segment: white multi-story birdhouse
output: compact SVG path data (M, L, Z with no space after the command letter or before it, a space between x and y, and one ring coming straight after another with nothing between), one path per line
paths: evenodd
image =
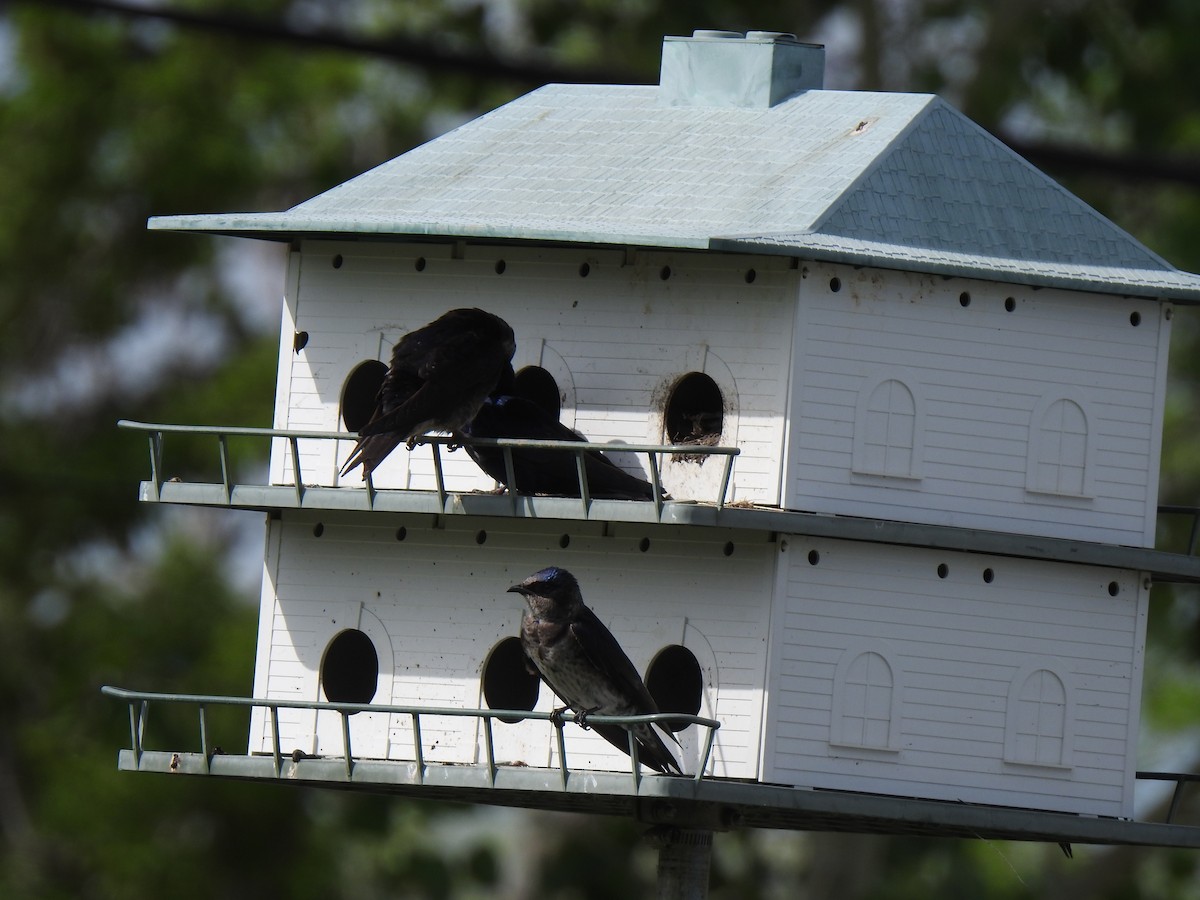
M548 85L285 212L162 217L150 227L289 242L274 421L266 483L170 481L172 426L150 425L156 467L145 500L266 509L267 541L248 757L204 758L203 772L324 780L449 797L487 768L486 802L568 806L556 790L588 809L653 795L737 810L731 821L828 827L923 827L968 833L1061 834L1027 811L1079 814L1072 839L1128 840L1116 822L1132 818L1146 623L1153 577L1200 582L1200 559L1154 551L1172 305L1200 302L1200 277L1178 271L935 96L823 90L823 49L773 32L666 38L660 86ZM398 447L370 477L340 475L400 337L456 307L479 307L506 319L517 335L513 366L523 390L627 469L669 492L662 502L507 494L446 439ZM683 769L701 780L651 775L627 786L630 759L582 727L456 714L485 708L547 713L559 702L526 673L516 636L522 603L506 588L548 564L570 569L663 708L720 722L681 728ZM129 767L155 768L154 754L139 746Z

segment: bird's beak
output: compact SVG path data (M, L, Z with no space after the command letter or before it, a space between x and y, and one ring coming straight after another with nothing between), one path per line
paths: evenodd
M527 588L522 584L515 584L508 588L506 592L513 592L518 593L522 595L527 595L529 592Z

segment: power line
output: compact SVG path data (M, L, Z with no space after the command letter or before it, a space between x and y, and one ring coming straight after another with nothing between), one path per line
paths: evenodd
M1188 158L1157 155L1116 153L1050 143L1024 140L998 132L997 138L1019 154L1040 167L1071 171L1076 174L1092 173L1132 181L1146 182L1150 181L1171 182L1200 188L1200 160Z
M303 30L260 18L224 12L201 12L161 6L150 6L116 0L32 0L39 7L53 6L88 14L111 14L137 20L156 19L189 28L214 32L249 40L268 40L316 49L343 51L358 55L375 56L436 71L459 73L481 78L494 78L539 85L550 83L646 83L645 77L630 80L631 72L597 67L565 67L551 61L534 59L508 60L482 48L460 51L396 35L380 38L356 36L328 29Z
M644 74L608 68L564 66L547 60L503 58L483 49L458 50L397 35L380 38L357 36L327 29L302 30L277 22L226 12L210 13L136 4L122 0L34 0L39 6L54 6L85 14L111 14L133 19L158 19L183 27L219 33L246 40L282 42L311 49L331 50L376 57L430 70L539 86L546 83L639 84L653 83ZM1200 189L1200 159L1111 152L1024 139L1000 133L996 137L1035 165L1078 174L1094 174L1126 181L1172 183Z

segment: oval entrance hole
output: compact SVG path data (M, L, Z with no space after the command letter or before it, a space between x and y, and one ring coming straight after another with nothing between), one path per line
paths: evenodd
M694 654L683 645L669 645L658 652L647 668L645 684L660 711L697 715L701 708L704 680L701 668ZM676 733L690 727L685 723L663 723L663 726Z
M485 703L489 709L516 710L532 711L537 702L540 688L540 680L538 676L529 672L519 637L508 637L500 641L492 648L484 664L482 674L482 687ZM522 721L522 716L499 717L501 721L510 724Z
M712 378L702 372L691 372L680 378L671 391L667 401L665 413L665 429L668 442L674 444L714 445L719 443L723 427L724 402L720 389Z
M367 360L356 366L345 381L341 396L341 417L346 430L357 433L366 425L374 411L379 390L388 371L388 366L379 360Z
M346 629L335 635L326 648L320 666L320 682L327 700L331 702L360 703L370 703L376 692L379 675L379 663L377 651L369 637L362 631L355 629Z
M561 415L561 395L556 380L547 370L539 366L532 365L524 367L515 374L514 394L528 400L544 410L557 421Z

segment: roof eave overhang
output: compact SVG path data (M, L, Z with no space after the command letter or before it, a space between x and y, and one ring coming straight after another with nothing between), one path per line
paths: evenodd
M508 225L492 226L482 223L455 226L414 222L381 221L377 222L323 220L317 221L299 221L282 214L249 214L242 216L166 216L151 218L148 224L150 230L208 234L287 242L318 239L350 241L366 240L434 242L478 241L580 246L637 247L694 250L713 250L709 237L672 234L603 231L563 228L514 228Z
M771 237L719 237L710 241L710 249L722 252L767 255L781 255L809 260L923 273L953 277L972 278L1023 285L1037 289L1054 288L1173 302L1182 305L1200 305L1200 276L1178 270L1130 269L1108 269L1096 266L1041 262L1002 257L969 256L918 247L886 246L828 240L823 234L778 241Z
M208 234L284 242L303 240L454 242L461 241L501 242L567 246L640 247L670 250L705 250L738 255L777 255L809 260L1020 284L1033 288L1054 288L1169 301L1183 305L1200 305L1200 276L1175 270L1135 270L968 255L925 248L854 241L822 234L702 236L553 228L522 228L481 223L450 225L411 222L301 218L292 213L250 213L242 214L162 216L149 219L149 230Z

